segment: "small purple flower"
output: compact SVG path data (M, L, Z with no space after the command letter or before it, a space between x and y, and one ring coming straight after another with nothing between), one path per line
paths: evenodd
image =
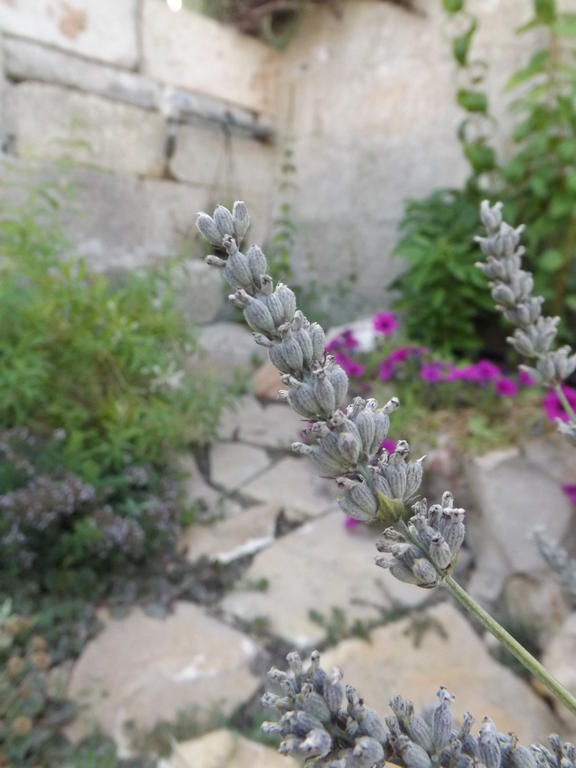
M396 447L396 443L395 441L388 438L387 438L382 441L381 446L381 447L389 453L393 453L394 452Z
M375 331L387 336L392 334L397 329L398 325L396 317L393 312L382 312L376 314L373 319L373 326Z
M545 397L543 401L543 406L546 414L549 420L554 421L557 419L567 422L569 421L569 416L565 411L561 401L555 391L552 388ZM562 389L565 396L572 407L576 409L576 389L570 387L566 385L562 385Z
M567 495L572 505L576 506L576 485L572 484L568 484L561 487L563 492Z
M420 372L420 379L428 383L434 383L448 380L452 373L450 366L437 361L433 361L422 365Z
M379 377L381 381L387 381L391 379L395 371L395 367L393 363L389 362L389 360L384 360L379 367Z
M328 343L325 349L329 352L335 352L340 351L343 349L354 349L358 347L359 343L352 330L350 329L346 329Z
M477 362L474 367L480 381L484 382L493 381L501 377L502 373L500 367L488 360L483 359Z
M360 521L354 518L348 517L347 517L344 524L346 529L349 530L354 530L360 523Z
M336 360L342 367L348 376L352 378L358 378L362 377L365 371L365 366L361 364L349 357L341 353L336 353L334 356Z
M516 383L511 379L506 377L502 377L495 382L495 390L498 395L504 397L511 397L515 396L518 392L518 387Z
M526 371L521 370L518 374L518 383L522 386L528 387L529 386L533 386L535 382L530 374Z

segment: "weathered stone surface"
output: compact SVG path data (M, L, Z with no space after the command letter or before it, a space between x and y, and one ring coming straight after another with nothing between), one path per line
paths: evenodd
M305 519L319 516L335 505L336 493L336 487L334 483L319 477L310 462L300 458L288 457L281 460L270 469L242 487L241 491L243 495L262 502L279 504L292 512L297 516Z
M531 691L528 685L492 658L481 640L461 614L449 603L427 611L429 625L417 646L410 634L411 619L403 620L372 631L370 643L354 639L345 641L323 657L324 667L340 666L344 671L345 681L357 687L367 704L383 714L389 714L387 703L393 695L399 694L414 701L417 708L436 702L435 693L442 684L455 696L454 713L461 717L468 710L474 715L478 728L484 715L488 715L502 732L512 731L525 743L545 740L549 733L556 732L559 724L541 699Z
M264 471L270 463L266 452L257 447L231 442L219 442L212 445L210 451L210 472L212 482L228 491L234 491L247 482Z
M554 433L545 437L528 441L522 448L523 454L530 463L549 476L560 485L576 483L576 448L572 447L560 434Z
M254 554L274 542L274 530L279 508L273 505L255 505L244 510L231 518L205 526L195 525L186 531L181 541L186 547L188 560L194 561L202 557L225 564L238 558Z
M165 4L146 0L143 10L143 50L145 71L154 79L201 93L205 93L259 112L271 112L273 105L273 85L278 54L265 44L236 32L233 28L224 26L205 16L189 11L182 11L177 14L171 13ZM206 60L211 62L209 75L205 67Z
M109 170L140 175L161 176L164 170L165 124L159 114L87 94L82 94L53 85L27 82L15 86L10 92L8 119L10 129L15 135L19 156L41 159L67 158L82 163Z
M553 638L545 652L542 661L545 667L572 695L576 696L576 612L569 616L559 631ZM558 705L558 715L572 733L576 735L576 716L567 711L564 707Z
M278 391L284 388L281 378L281 374L269 360L255 372L252 381L252 388L256 396L261 399L276 402L278 399Z
M63 0L28 0L24 3L8 1L0 4L0 28L6 32L75 52L86 57L128 68L134 67L138 60L137 23L137 0L100 0L96 3L89 0L76 0L73 4Z
M201 519L211 520L227 516L236 511L231 501L205 481L193 456L185 454L177 458L176 466L180 476L179 485L183 506L188 507L201 508L198 514Z
M246 328L240 324L229 322L219 322L200 329L199 344L207 354L207 363L212 370L227 381L233 381L236 373L239 369L245 372L249 371L255 363L261 362L266 351L254 343L252 336Z
M298 439L298 434L303 426L302 420L284 403L270 404L264 407L259 404L253 397L246 396L233 406L223 412L219 428L219 436L223 439L238 439L245 443L249 443L275 449L282 448L288 451L292 442Z
M74 668L69 694L75 700L91 704L90 708L74 727L74 734L86 733L94 723L121 743L125 743L124 725L131 720L144 729L150 729L159 719L172 720L183 709L197 707L204 712L216 707L224 714L230 713L257 690L261 681L250 672L250 664L258 650L249 638L208 616L198 607L189 603L177 603L172 614L165 620L152 619L136 609L126 619L108 621L102 633L89 643Z
M498 596L507 577L514 573L539 573L546 568L531 537L533 528L544 525L553 540L561 540L569 527L572 516L570 503L556 480L523 457L514 449L504 451L496 451L471 460L467 467L467 475L471 486L476 514L471 514L469 542L476 555L476 572L469 586L473 594L484 602L493 600Z
M125 102L147 109L156 109L160 102L162 89L158 83L133 73L120 70L115 67L87 60L79 56L61 51L18 38L7 38L5 43L6 55L6 72L13 79L18 81L29 80L47 83L53 83L102 96L108 99Z
M266 580L269 586L265 592L247 591L235 591L224 598L221 605L225 612L247 621L261 617L268 618L271 632L297 647L304 648L321 642L326 634L325 629L311 619L309 614L312 609L329 619L333 608L341 609L348 620L362 619L369 620L379 617L378 605L385 610L398 603L404 606L415 606L428 596L425 590L420 590L396 580L388 572L374 566L376 533L367 529L347 530L344 525L344 516L340 511L305 525L275 542L272 546L257 555L245 576L247 582Z
M215 320L223 306L224 300L224 294L221 278L217 271L203 262L199 259L187 259L176 271L174 277L174 285L176 292L176 299L178 308L190 322L197 324L206 324Z
M505 582L503 594L507 614L514 623L537 635L540 646L545 646L560 628L568 613L568 607L561 590L553 575L549 573L535 576L524 574L513 575Z
M170 761L169 768L296 768L299 764L293 759L282 756L276 751L263 745L248 740L235 733L222 729L208 734L198 739L176 744Z

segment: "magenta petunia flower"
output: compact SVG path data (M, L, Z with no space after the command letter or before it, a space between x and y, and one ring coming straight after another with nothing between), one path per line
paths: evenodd
M562 486L563 492L567 495L571 503L576 507L576 485L570 484Z
M518 381L521 386L533 386L535 382L531 375L526 371L520 370L518 374Z
M394 364L389 362L388 360L384 360L379 367L379 376L380 380L384 381L388 381L393 376L395 368Z
M376 314L373 319L373 326L375 331L384 335L391 335L396 330L398 325L396 317L393 312L382 312Z
M495 364L488 360L479 360L474 366L479 381L486 382L495 380L501 377L502 373L498 365Z
M352 330L346 329L339 334L326 345L326 350L332 353L344 349L354 349L358 347L359 343Z
M498 395L504 397L511 397L515 396L518 392L518 387L516 383L511 379L506 377L502 377L495 382L495 390Z
M548 418L552 421L559 419L566 422L569 421L569 416L565 411L561 401L555 391L551 389L543 400L543 407ZM576 409L576 389L570 387L566 385L562 385L562 390L565 396L572 407Z
M452 370L450 366L445 363L434 361L422 365L420 372L420 379L428 383L434 383L449 380L452 374Z
M347 517L344 524L346 529L348 530L352 530L356 528L360 523L360 521L354 518L348 517Z
M365 373L365 366L340 352L336 352L334 355L335 359L342 367L348 376L352 378L359 378Z

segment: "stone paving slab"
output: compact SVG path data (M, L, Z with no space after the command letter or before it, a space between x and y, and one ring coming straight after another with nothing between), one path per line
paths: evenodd
M297 768L300 764L293 759L282 756L274 750L263 745L248 740L237 734L221 729L191 741L176 744L168 768Z
M228 519L209 525L193 525L183 535L181 543L186 547L188 559L193 562L201 557L207 557L211 560L226 564L241 557L252 555L271 544L274 540L275 521L281 509L273 505L255 505Z
M415 645L415 635L410 633L411 619L402 620L377 629L373 632L369 643L356 639L346 640L322 657L324 668L341 667L346 682L355 686L368 705L385 715L389 715L388 702L396 693L414 701L417 708L436 703L435 693L442 684L455 696L454 713L460 717L469 710L476 719L475 728L480 728L482 716L490 715L499 730L505 733L513 731L525 745L535 740L545 741L549 733L558 732L559 723L546 705L527 684L491 657L480 636L476 634L466 619L448 602L426 612L430 624L421 636L419 645Z
M182 710L197 707L205 712L216 709L226 716L255 693L261 682L251 671L250 665L257 653L257 647L250 638L210 617L200 607L181 602L175 605L173 613L164 620L151 619L138 609L124 619L107 621L103 631L87 645L74 668L69 691L70 698L90 707L72 727L72 735L78 737L88 733L95 724L122 745L126 744L125 724L131 720L141 729L149 730L160 720L174 720Z
M231 442L219 442L213 444L210 449L210 469L211 481L216 485L228 491L233 492L253 478L260 474L269 466L270 462L265 451L258 447Z
M295 517L302 519L308 519L320 516L335 506L337 490L335 483L319 477L311 463L304 458L286 457L240 489L243 495L263 503L274 503L282 506Z
M374 565L376 532L363 527L350 531L344 527L344 514L338 511L304 525L292 533L276 541L273 545L257 555L245 576L245 582L267 581L268 589L264 592L238 591L228 594L220 604L225 613L245 621L266 617L271 632L299 648L311 647L322 642L326 634L325 629L310 619L311 609L329 617L333 608L340 608L351 622L356 619L375 620L381 615L377 607L391 608L393 604L408 607L416 606L428 597L428 592L397 581L387 572ZM356 600L366 601L370 605L357 605Z
M234 407L227 409L223 412L219 427L219 439L228 440L233 439L267 448L278 449L284 449L288 452L292 443L299 440L299 433L305 425L305 421L301 419L284 403L269 404L263 407L255 398L248 395L240 399Z

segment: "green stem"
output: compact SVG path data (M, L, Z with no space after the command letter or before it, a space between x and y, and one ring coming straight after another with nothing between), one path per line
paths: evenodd
M560 400L567 415L568 415L571 422L576 423L576 413L574 409L568 400L560 384L556 384L554 388Z
M451 576L446 576L442 583L454 598L470 612L523 666L551 692L555 698L562 702L576 716L576 700L545 668L540 662L536 659L465 591Z

